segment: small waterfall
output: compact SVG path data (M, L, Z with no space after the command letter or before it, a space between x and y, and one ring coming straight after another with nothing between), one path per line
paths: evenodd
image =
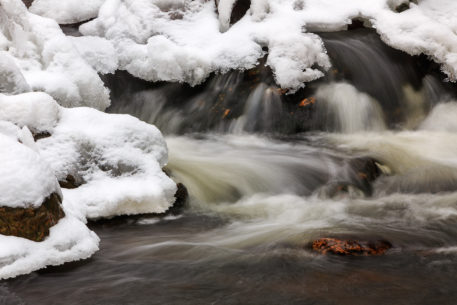
M269 87L264 83L259 83L246 100L246 104L243 110L242 115L235 119L230 124L229 133L241 133L246 132L251 133L257 130L272 132L276 130L275 126L280 125L283 117L283 107L281 103L281 99L275 88Z
M331 83L331 84L320 86L316 93L316 118L319 129L334 132L351 133L363 131L380 131L386 129L384 121L384 116L381 108L376 100L366 94L357 91L355 87L346 83Z

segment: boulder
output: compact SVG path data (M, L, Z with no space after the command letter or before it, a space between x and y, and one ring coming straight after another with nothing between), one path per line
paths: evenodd
M66 217L61 205L61 198L57 193L53 193L46 198L40 207L36 208L22 208L0 207L0 234L25 238L37 242L43 241L49 234L49 229L53 226L58 223L59 219Z

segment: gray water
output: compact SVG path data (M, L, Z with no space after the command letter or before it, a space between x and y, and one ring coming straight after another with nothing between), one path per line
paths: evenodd
M457 268L457 105L454 86L444 83L435 66L420 58L412 58L384 46L373 32L363 30L322 34L335 68L323 79L290 96L279 92L267 68L216 75L203 85L195 88L177 84L149 84L120 73L106 80L113 92L112 112L129 113L158 126L165 133L170 153L168 168L174 180L186 184L190 195L189 205L181 215L162 217L125 217L89 224L101 239L101 250L88 260L48 269L0 283L0 304L263 304L455 304L457 295L455 276ZM363 240L388 240L393 246L384 257L346 257L316 254L310 250L310 241L323 237L353 238ZM361 166L372 161L380 175L376 180L368 182L360 178Z

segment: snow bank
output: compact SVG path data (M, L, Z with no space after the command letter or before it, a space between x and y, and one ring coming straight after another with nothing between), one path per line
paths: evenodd
M442 65L443 71L454 81L457 77L457 2L450 0L423 0L417 5L406 0L353 0L349 1L331 0L253 0L250 9L240 21L230 26L230 16L235 0L219 0L216 8L215 1L165 0L106 0L101 7L97 18L81 26L80 31L85 35L100 36L112 42L119 57L119 67L138 77L151 81L159 80L185 82L194 85L202 82L210 73L232 69L248 69L255 65L260 58L266 55L264 47L268 49L267 64L273 69L277 82L281 87L296 90L308 82L323 76L330 63L321 39L309 31L343 30L356 18L361 18L376 29L386 43L393 47L414 55L425 53ZM409 9L399 13L394 10L401 4L409 4Z
M104 110L109 104L109 92L104 86L96 71L89 66L81 57L71 41L64 35L55 21L29 13L23 3L18 0L0 0L0 66L9 72L0 76L0 80L8 79L2 83L1 87L7 84L6 88L0 88L2 92L14 94L32 90L37 91L45 91L55 98L62 106L78 106L85 105Z
M35 0L29 9L33 13L45 17L52 18L60 24L68 24L82 22L93 18L97 16L99 8L103 4L104 0L64 0L66 1L58 0Z

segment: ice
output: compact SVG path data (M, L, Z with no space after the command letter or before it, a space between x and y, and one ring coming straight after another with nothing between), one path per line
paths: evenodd
M103 4L104 0L64 0L66 1L58 0L34 0L29 10L33 13L45 17L51 18L55 20L60 24L70 24L85 21L93 18L97 16L99 8Z
M99 109L105 109L110 103L108 91L94 69L82 58L70 39L65 36L55 21L29 13L23 3L18 0L0 0L0 53L0 65L10 72L5 74L8 79L13 80L13 86L9 85L11 93L18 93L26 91L45 91L55 98L62 106L89 106ZM7 53L8 57L3 54Z

